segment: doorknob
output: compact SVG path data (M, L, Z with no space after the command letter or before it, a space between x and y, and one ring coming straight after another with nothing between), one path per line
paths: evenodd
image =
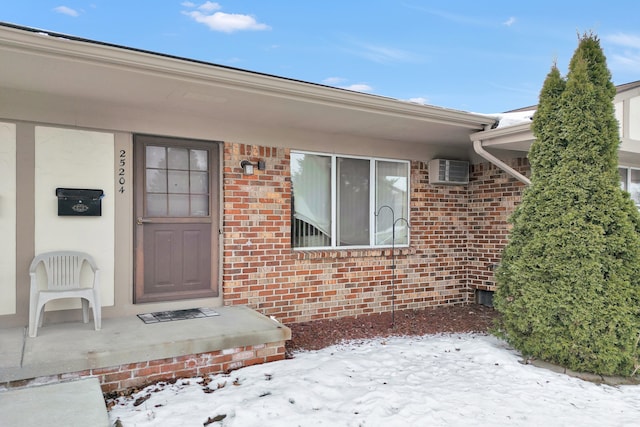
M137 217L137 225L142 225L144 223L150 223L151 221L151 220L141 217Z

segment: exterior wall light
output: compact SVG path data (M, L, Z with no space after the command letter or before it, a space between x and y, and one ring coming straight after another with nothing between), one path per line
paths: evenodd
M256 163L254 164L247 160L243 160L240 164L243 170L243 174L246 175L253 175L254 173L254 167L257 167L259 171L260 170L265 170L266 166L265 167L265 162L264 160L260 160Z

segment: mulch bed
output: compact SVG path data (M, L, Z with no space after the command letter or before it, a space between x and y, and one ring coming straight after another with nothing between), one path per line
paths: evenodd
M498 314L493 308L476 304L460 306L450 306L410 310L395 311L392 323L392 313L388 312L384 313L334 319L320 320L286 325L292 330L292 339L286 343L287 356L291 357L294 352L305 350L316 350L348 340L396 336L416 336L441 333L464 333L468 332L487 333L494 325Z

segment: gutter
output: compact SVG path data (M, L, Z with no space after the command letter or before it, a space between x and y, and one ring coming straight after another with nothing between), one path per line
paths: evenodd
M482 140L473 140L473 147L475 152L480 156L494 165L503 170L508 174L522 182L526 185L530 185L531 183L530 179L525 176L514 169L510 166L493 155L485 150L482 144Z

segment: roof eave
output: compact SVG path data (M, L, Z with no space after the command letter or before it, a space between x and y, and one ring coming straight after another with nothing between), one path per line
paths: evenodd
M495 119L490 116L433 106L408 102L386 97L358 92L229 67L146 51L92 41L50 32L40 31L10 25L2 24L2 41L5 46L43 56L61 56L80 62L97 63L118 69L135 70L139 72L190 80L194 82L212 84L244 91L266 94L270 96L334 106L432 122L452 124L473 130L482 129L495 123Z

